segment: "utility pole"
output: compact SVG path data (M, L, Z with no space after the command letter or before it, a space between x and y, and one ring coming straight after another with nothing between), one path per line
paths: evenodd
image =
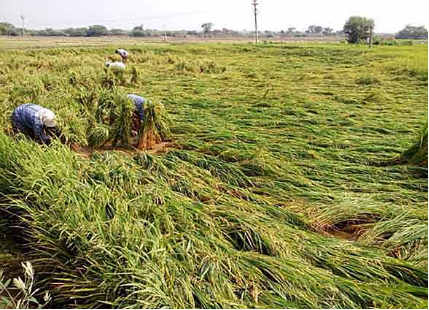
M21 34L23 38L24 35L25 20L25 18L21 13L20 17L22 21L22 27Z
M369 48L372 48L373 42L373 27L371 24L370 28L370 32L369 43Z
M252 5L254 8L254 14L255 30L255 44L259 43L258 42L259 36L258 38L258 33L257 16L257 12L258 14L257 8L258 4L257 0L252 0Z
M167 35L166 26L164 23L163 28L164 32L163 41L167 41Z

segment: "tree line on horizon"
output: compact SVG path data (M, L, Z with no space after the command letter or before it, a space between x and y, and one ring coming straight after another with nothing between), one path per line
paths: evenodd
M249 31L245 30L239 31L226 28L218 29L213 29L213 23L205 23L201 25L202 31L190 30L169 30L147 29L143 28L143 25L136 26L131 30L127 30L115 28L109 30L106 26L100 25L94 25L87 27L83 27L60 29L47 28L42 30L24 29L25 35L40 36L59 36L82 37L113 36L151 37L162 36L176 37L197 36L249 36L253 35L253 31ZM265 37L284 36L292 36L301 37L315 35L321 36L340 35L344 35L343 31L335 31L331 28L314 25L310 25L306 31L300 31L293 27L288 28L287 30L275 31L266 30L259 33ZM19 28L10 23L0 22L0 35L19 36L22 34L22 28Z
M172 30L145 29L142 25L136 26L131 30L127 30L115 28L109 30L106 26L100 25L94 25L87 27L83 27L60 29L47 28L42 30L24 29L16 27L13 24L5 22L0 22L0 35L17 36L24 34L32 36L57 36L80 37L119 36L144 37L157 37L161 36L186 38L187 36L210 37L252 37L254 32L245 30L239 31L225 28L219 29L213 29L213 22L205 23L201 25L202 31L190 30ZM342 30L335 30L331 28L318 25L309 25L306 31L301 31L294 27L290 27L286 30L276 31L265 30L259 32L261 36L266 38L283 37L315 37L338 36L345 37L349 43L357 43L362 42L368 39L370 35L370 30L373 30L375 25L373 20L357 16L352 16L346 22ZM395 39L428 39L428 32L425 26L414 26L409 25L395 34Z

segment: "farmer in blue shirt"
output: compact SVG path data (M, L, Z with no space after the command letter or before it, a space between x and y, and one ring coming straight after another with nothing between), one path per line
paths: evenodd
M132 137L136 138L139 134L141 127L142 122L144 118L144 108L143 106L146 101L146 99L140 96L133 94L128 94L127 97L132 100L135 106L135 111L133 117L132 133Z
M28 103L19 106L13 111L12 118L13 129L15 133L20 132L42 144L50 144L51 140L51 135L58 133L55 114L50 110L35 104Z
M136 108L136 113L137 113L140 120L142 121L144 118L144 111L143 106L146 101L146 99L140 96L133 94L128 94L127 97L132 100Z

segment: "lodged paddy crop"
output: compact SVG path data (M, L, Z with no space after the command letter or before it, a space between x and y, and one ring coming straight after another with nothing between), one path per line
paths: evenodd
M399 161L417 142L427 120L427 45L366 47L330 44L148 44L126 46L131 55L126 73L113 75L103 69L103 64L118 46L0 50L0 266L13 274L16 261L30 260L35 269L35 286L52 294L51 307L178 308L427 308L427 160ZM30 101L55 110L68 143L85 147L96 145L108 135L108 128L94 127L91 110L113 91L139 94L163 105L168 114L171 146L161 152L94 150L85 156L58 141L48 148L11 134L10 114L17 105Z

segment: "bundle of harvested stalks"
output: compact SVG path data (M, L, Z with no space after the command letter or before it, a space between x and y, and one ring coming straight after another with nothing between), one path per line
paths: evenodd
M122 93L118 91L102 91L99 95L99 97L94 109L88 109L86 110L89 120L87 131L87 137L88 145L92 147L100 147L111 141L112 146L123 145L128 145L131 132L132 122L132 118L135 108L134 104Z
M104 73L101 78L101 83L102 87L110 89L112 89L116 87L117 81L115 73L113 71L105 69L104 72Z
M143 120L138 121L139 128L133 130L138 130L136 139L132 139L133 123L137 117L136 108L132 100L122 93L118 91L114 92L106 92L101 94L98 101L96 109L93 114L88 116L92 119L89 125L87 132L88 145L95 147L103 145L112 140L112 146L123 145L121 146L134 145L141 149L151 149L157 144L168 139L170 132L168 125L169 121L163 104L146 101L143 106L144 116Z
M131 76L130 83L135 84L138 82L139 78L139 73L136 68L137 67L133 66L131 72Z
M144 118L141 123L139 135L139 139L137 147L140 149L152 149L154 145L166 140L170 134L169 126L168 125L169 121L164 107L162 103L154 103L150 101L146 101L144 105Z
M92 147L99 147L104 145L108 140L110 136L110 128L107 126L103 124L98 124L94 126L91 126L88 130L88 145Z
M94 114L95 120L100 123L106 123L110 126L113 122L115 112L114 111L117 105L116 106L115 99L115 93L109 90L106 91L102 89L101 93L100 93L98 101L96 110Z
M112 118L110 118L112 125L110 138L113 138L112 146L121 145L128 145L129 143L132 127L132 119L135 109L135 107L131 100L127 98L124 94L118 93L114 95L114 100L116 107L111 110L111 114Z

